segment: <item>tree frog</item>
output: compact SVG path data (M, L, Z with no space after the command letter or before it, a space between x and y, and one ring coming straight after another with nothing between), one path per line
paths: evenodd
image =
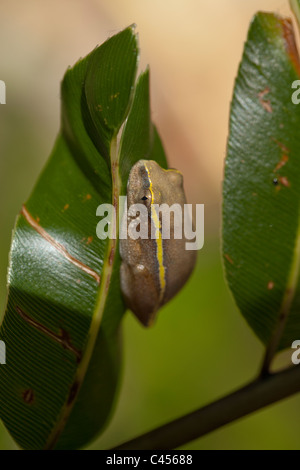
M138 212L131 210L133 204L143 204L147 210L146 215L146 221L148 234L147 238L132 239L129 235L126 239L120 239L120 253L122 260L120 272L121 289L127 305L145 327L152 324L159 308L171 299L183 286L193 270L196 259L196 251L185 249L186 240L183 227L184 221L184 205L186 201L183 185L183 176L178 170L172 169L164 170L153 160L139 160L132 168L130 172L127 187L127 210L124 214L122 222L129 232L130 224L140 225L141 218ZM175 216L171 211L170 224L170 236L167 240L162 234L162 213L152 210L154 205L166 204L171 207L175 203L182 213L182 222L179 218L180 229L182 233L181 239L174 238L174 228ZM151 233L155 233L155 238L151 237Z

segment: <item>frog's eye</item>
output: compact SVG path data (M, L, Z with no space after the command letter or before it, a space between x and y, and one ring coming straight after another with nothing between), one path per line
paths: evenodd
M150 191L149 190L145 190L141 193L140 198L140 199L144 205L148 208L151 206L152 200L152 195Z

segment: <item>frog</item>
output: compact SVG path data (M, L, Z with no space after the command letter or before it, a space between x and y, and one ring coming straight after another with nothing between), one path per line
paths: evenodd
M153 324L160 308L175 296L184 285L193 271L196 261L196 251L186 249L186 240L183 228L184 220L183 216L186 199L183 184L183 176L181 172L173 168L167 169L162 168L156 161L141 159L134 164L130 172L127 185L127 209L123 217L122 222L129 231L130 224L140 222L139 213L130 209L136 204L142 204L147 210L148 237L134 239L129 237L119 240L119 249L121 258L120 275L120 282L121 290L127 306L144 326L149 326ZM175 204L182 213L182 238L175 238L175 214L170 219L170 238L163 237L162 214L152 208L165 205L171 206ZM154 233L154 237L150 235Z

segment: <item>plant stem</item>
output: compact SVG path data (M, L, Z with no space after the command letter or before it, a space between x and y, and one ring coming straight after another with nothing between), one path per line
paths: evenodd
M260 377L244 387L202 408L125 443L111 450L138 450L173 449L183 445L248 414L296 393L300 391L300 367L295 366L278 373Z

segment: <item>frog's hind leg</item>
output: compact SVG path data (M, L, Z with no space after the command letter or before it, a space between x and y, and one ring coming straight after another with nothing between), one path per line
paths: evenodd
M129 309L131 310L144 326L150 326L153 322L156 312L158 308L159 300L158 290L154 284L153 279L146 267L139 265L132 266L123 262L120 269L121 281L121 289Z

